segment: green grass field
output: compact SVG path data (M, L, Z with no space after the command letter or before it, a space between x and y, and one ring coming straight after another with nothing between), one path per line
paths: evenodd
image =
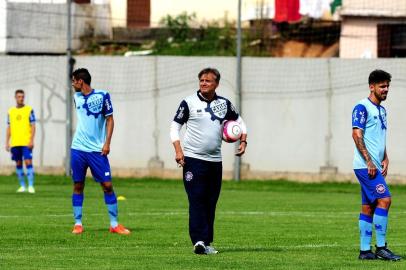
M132 230L132 236L113 235L108 232L109 222L101 188L91 180L87 181L85 192L84 219L85 232L81 235L71 235L73 221L71 207L71 182L67 177L37 176L36 194L16 194L17 181L14 177L0 176L0 183L0 269L194 269L406 269L406 260L399 262L376 261L362 262L358 260L358 237L359 187L354 184L303 184L280 181L256 182L224 182L217 210L214 246L222 252L218 255L204 256L194 255L188 235L187 199L181 181L168 181L149 179L114 179L116 194L124 196L128 199L119 203L119 221ZM406 256L406 210L406 186L393 186L391 190L393 195L393 205L391 210L388 239L390 248L401 255Z

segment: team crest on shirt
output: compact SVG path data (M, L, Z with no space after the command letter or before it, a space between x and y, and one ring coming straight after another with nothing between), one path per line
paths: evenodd
M85 101L82 107L86 110L88 116L93 115L96 119L102 112L103 107L103 103L104 95L101 93L95 93L89 96L90 97L85 98ZM111 106L110 103L109 106Z
M193 179L193 173L189 171L188 170L185 174L185 180L189 182L190 181Z
M380 184L376 185L376 190L378 194L383 194L386 190L385 186L383 184Z
M223 122L225 117L227 113L227 100L225 99L219 98L214 100L208 104L206 109L204 110L209 113L210 113L212 121L219 120L220 124Z

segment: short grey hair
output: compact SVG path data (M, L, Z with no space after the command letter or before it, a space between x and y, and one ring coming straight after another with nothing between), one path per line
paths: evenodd
M212 74L216 77L215 79L216 83L219 83L221 76L219 71L215 68L212 68L209 67L205 68L199 72L198 77L200 79L202 75L211 73Z

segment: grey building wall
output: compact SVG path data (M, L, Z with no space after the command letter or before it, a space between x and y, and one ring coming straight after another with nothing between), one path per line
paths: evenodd
M394 75L388 99L383 105L387 108L389 127L387 148L390 160L390 176L393 181L404 181L406 174L404 167L406 160L406 118L404 114L406 62L397 59L371 60L243 58L243 90L242 113L249 129L247 153L243 157L243 178L291 178L306 181L329 180L353 180L352 171L353 144L351 136L351 119L352 109L356 102L369 94L367 79L370 71L381 67ZM235 59L224 57L76 57L76 67L87 67L93 76L92 86L110 91L115 111L114 115L116 123L110 157L114 175L181 177L181 170L176 167L173 148L169 138L169 126L178 105L184 97L193 93L198 89L197 73L204 67L213 66L221 70L222 78L217 93L235 101ZM5 121L7 108L14 104L13 94L15 89L22 88L27 91L27 103L34 107L39 120L34 159L38 171L62 171L65 155L65 69L66 61L64 57L17 57L5 56L0 58L0 115L4 115L3 130L0 134L0 143L5 141ZM225 177L231 177L234 158L234 145L223 143L223 150ZM4 172L10 172L13 165L5 151L0 151L0 169Z
M66 52L67 18L67 8L66 4L28 3L6 2L3 12L4 17L0 20L5 20L5 24L1 26L5 31L3 36L0 30L0 40L3 44L0 48L0 53L51 53L58 54ZM76 4L72 3L72 49L79 49L82 45L82 37L90 38L103 36L109 38L112 34L110 5L106 4L104 5L88 4Z

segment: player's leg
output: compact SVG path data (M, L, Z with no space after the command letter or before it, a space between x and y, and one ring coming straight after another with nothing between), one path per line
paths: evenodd
M374 204L366 204L369 203L365 200L365 196L363 196L363 203L361 208L361 212L359 216L359 220L360 242L360 259L375 259L375 255L371 252L371 245L373 230L373 217L372 217L374 212L375 206Z
M84 192L85 182L83 181L74 182L74 184L72 198L72 203L74 219L75 223L75 227L79 226L82 227L82 214L83 210ZM83 228L79 228L77 229L83 231Z
M108 210L110 221L110 226L109 230L113 233L124 234L126 235L130 234L130 230L127 229L122 225L118 223L118 208L117 199L113 189L110 166L107 156L103 155L99 153L88 153L88 157L89 165L90 169L95 180L100 183L103 189L105 203Z
M84 192L86 172L88 166L85 154L87 153L72 149L71 152L71 161L72 179L74 183L73 188L72 201L72 205L75 224L72 233L79 234L83 232L82 217L84 196Z
M356 175L362 184L363 190L370 202L374 202L376 206L374 210L373 217L373 222L375 229L377 243L376 247L377 247L375 254L377 258L387 260L394 260L392 261L400 260L401 257L392 253L386 246L386 234L388 219L388 213L391 202L391 195L388 187L384 178L380 172L378 172L374 179L370 179L367 174L367 169L364 169L362 176Z
M369 182L370 182L367 169L358 169L354 171L356 176L360 184L361 188L361 193L362 203L361 212L359 216L359 220L360 244L360 253L358 258L362 260L371 260L376 259L376 255L372 252L371 245L373 229L373 214L376 206L374 197L370 187Z
M206 250L206 244L208 241L209 227L207 215L207 209L208 187L207 182L209 179L209 168L207 162L195 158L185 157L185 165L183 168L183 180L189 203L189 232L192 243L194 246L194 252L197 254L204 254Z
M127 235L131 233L130 230L129 230L122 225L118 223L118 209L117 198L114 192L111 180L109 181L100 182L103 189L104 194L104 198L106 206L107 207L110 220L110 226L109 231L113 233L115 233Z
M214 226L216 206L220 193L222 181L222 162L213 162L209 165L211 166L210 171L209 185L208 192L209 190L208 196L207 210L208 228L208 237L206 245L206 254L216 254L219 252L211 246L214 238Z
M380 247L384 247L386 244L386 233L387 229L388 217L389 208L391 204L391 197L387 197L385 198L377 199L377 206L374 212L373 218L373 222L375 226L376 240L376 244L378 248Z
M27 147L23 147L23 155L27 173L26 173L28 181L28 192L31 193L35 193L34 184L34 170L32 160L32 150Z
M396 255L392 251L387 248L386 238L386 234L388 221L388 216L389 208L391 204L391 197L384 197L386 198L381 198L377 200L377 206L374 214L373 221L375 226L376 238L376 254L377 258L385 260L397 261L401 259L401 256Z
M103 189L104 195L104 200L107 207L110 220L110 227L114 228L118 226L118 208L116 195L115 195L111 181L107 181L109 182L101 182L101 185Z
M26 190L25 178L24 174L23 163L23 157L22 148L20 147L12 147L10 150L12 160L16 162L16 173L20 186L18 190L17 191L18 193L25 192Z
M391 195L385 180L383 176L379 173L373 181L375 186L375 195L377 199L377 206L375 210L373 218L373 222L375 226L376 240L376 256L380 259L395 261L400 260L402 257L395 254L387 248L386 237L387 228L388 222L388 216L389 210L391 203Z

